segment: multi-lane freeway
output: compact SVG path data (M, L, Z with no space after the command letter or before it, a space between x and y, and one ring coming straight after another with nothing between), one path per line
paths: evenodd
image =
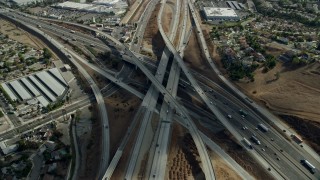
M152 161L151 163L151 167L149 175L149 179L165 179L165 175L167 162L169 141L171 134L171 124L174 111L166 102L163 102L161 107L160 114L160 122L158 128L157 136L154 141L153 148L154 149L153 154L153 158L148 158ZM176 62L172 62L172 63L168 79L166 89L171 93L173 97L177 97L177 93L180 76L180 68ZM179 49L182 56L185 45L183 47L186 27L185 29L187 20L184 15L183 22L183 27L180 32L180 36ZM174 18L172 22L174 31L176 31L178 27L177 21L180 16L180 0L177 0L175 7L176 9ZM172 31L168 33L171 34L169 38L171 42L174 40L175 35ZM186 1L183 1L184 5L184 14L188 13L188 9L186 7ZM165 50L169 50L166 47Z
M181 58L181 54L177 53L170 40L166 36L161 27L161 19L158 19L158 24L162 35L165 41L167 46L174 55L175 60L178 62L177 66L181 67L193 87L190 87L190 93L194 92L193 88L202 100L206 103L209 108L227 128L239 141L243 137L249 137L254 133L261 141L261 146L267 146L269 149L254 146L254 153L268 162L268 165L274 169L284 178L296 179L305 178L315 179L320 176L318 170L315 175L311 175L299 162L302 158L306 158L319 168L319 163L316 158L315 158L307 152L301 153L306 151L299 146L293 145L285 140L280 134L271 127L269 133L261 133L260 131L256 131L255 128L258 122L266 123L261 116L256 114L256 110L253 110L241 101L240 101L231 94L224 95L221 100L217 100L216 97L203 90L205 87L199 85L192 76L191 71L186 68ZM167 102L170 107L182 113L182 117L189 119L185 111L174 99L173 93L170 89L166 89L162 86L160 81L154 77L152 73L140 62L141 58L138 59L134 54L116 40L105 34L103 35L111 40L128 55L131 56L132 60L147 76L151 81L156 89L160 91L164 96L165 102ZM244 121L241 116L236 112L240 109L244 109L249 112L250 115ZM210 56L207 52L205 41L200 38L203 49L208 60ZM189 7L194 18L196 18L193 7L191 2L189 2ZM187 122L187 127L195 132L195 137L197 129ZM226 114L233 114L233 118L230 120L226 118ZM292 175L286 175L292 173L283 173L283 168L285 168L287 172L293 172ZM240 130L242 126L247 126L249 130ZM214 67L214 63L210 58L209 64ZM230 102L230 99L238 101L238 102L234 104ZM209 174L207 170L204 170L205 174L212 178ZM131 87L121 85L123 86L120 86L127 89ZM201 30L200 29L199 35L203 37ZM113 82L117 83L118 79L114 79ZM199 149L201 155L201 149L205 150L205 147ZM169 75L169 79L171 82L171 77L175 77ZM25 19L29 21L30 17ZM229 102L226 104L220 102L222 102ZM219 72L215 71L219 76ZM280 159L280 160L274 158L276 157ZM204 169L209 166L210 165L204 167ZM208 82L206 79L204 82ZM199 140L201 141L201 136Z
M150 0L145 9L141 15L137 24L136 32L133 37L130 45L130 49L131 51L139 53L142 47L143 38L145 30L150 18L153 11L154 11L156 4L160 1L158 0Z

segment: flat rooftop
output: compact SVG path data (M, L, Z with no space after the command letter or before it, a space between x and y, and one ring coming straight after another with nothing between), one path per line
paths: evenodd
M225 8L209 7L204 7L203 9L207 17L238 17L238 16L234 10L230 8Z

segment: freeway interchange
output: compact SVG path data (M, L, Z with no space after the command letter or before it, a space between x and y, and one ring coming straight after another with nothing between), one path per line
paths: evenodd
M256 129L259 123L267 123L257 110L244 103L245 100L241 99L228 90L223 89L210 80L204 77L198 76L185 65L182 59L183 54L177 52L182 45L177 49L172 44L172 35L176 33L170 33L170 39L163 30L161 23L161 14L162 10L160 10L158 21L159 29L167 47L164 52L166 62L159 61L158 71L154 74L147 65L156 66L145 58L136 56L137 54L132 52L132 49L138 51L140 46L133 45L130 50L115 39L100 31L93 30L106 37L106 40L116 44L116 48L123 52L130 58L130 62L139 67L152 83L150 93L145 95L111 74L108 71L82 60L80 56L67 49L65 50L75 58L110 80L118 86L125 89L144 100L142 106L150 105L151 99L153 103L147 110L138 112L145 115L146 119L145 126L139 127L144 130L151 115L152 116L158 97L155 93L159 93L163 97L164 101L160 113L160 117L166 121L170 122L175 110L182 118L186 122L186 126L192 135L200 155L202 166L206 179L215 179L214 171L205 146L198 129L192 121L190 116L187 111L175 97L178 86L182 78L186 80L181 84L185 84L182 89L191 95L198 98L206 104L210 112L214 114L216 119L222 123L233 135L243 147L246 147L242 141L243 137L250 138L253 134L261 141L261 145L253 145L253 150L247 149L264 167L270 169L272 174L278 179L319 179L319 170L313 175L299 162L305 158L319 169L320 164L319 160L303 148L295 144L290 142L272 126L268 126L270 130L266 133ZM91 36L78 33L72 33L67 29L28 17L22 16L17 13L15 18L36 27L40 23L41 27L53 34L71 37L75 37L80 41L95 45L96 47L109 50L110 48L102 42ZM149 178L162 179L165 169L152 165L151 172ZM105 156L103 159L105 165L101 165L101 169L100 178L104 175L110 162L107 142L105 145ZM215 67L213 61L208 54L206 44L200 32L202 48L204 50L209 63L220 78L221 75ZM94 85L94 81L87 75L88 80L99 104L104 104L101 100L102 96L99 89ZM168 139L170 128L170 124L162 123L158 126L163 129L158 137ZM108 127L106 108L102 105L99 110L104 120L104 127ZM159 139L161 149L162 157L167 154L167 141ZM179 69L178 73L171 75L171 71L167 64L171 53L174 57L171 69ZM136 165L137 158L129 166L127 179L131 179ZM192 4L189 0L188 4L197 28L199 26ZM168 87L164 87L161 82L166 72L169 73ZM249 113L246 117L241 116L239 111L241 109ZM22 130L9 132L4 137L8 137L21 131ZM139 145L135 144L138 148L132 157L138 158ZM139 28L145 28L148 21L144 20L140 23L144 24ZM81 101L80 105L90 103L87 99L86 101ZM180 67L185 76L180 78ZM104 137L109 138L107 128ZM150 4L154 6L157 1L150 1ZM159 157L155 157L154 165L158 161ZM227 114L233 115L229 120ZM140 138L145 135L142 131ZM85 71L78 67L79 71ZM218 88L210 88L215 85ZM138 44L142 42L139 38ZM109 141L104 139L103 143ZM144 36L140 34L136 37ZM194 108L191 104L189 108ZM242 127L247 127L247 129L242 129ZM165 4L164 0L161 5ZM188 12L183 15L187 16Z

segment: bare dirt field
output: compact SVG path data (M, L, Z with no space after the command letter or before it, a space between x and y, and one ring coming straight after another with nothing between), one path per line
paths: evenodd
M128 0L127 3L128 1L128 5L129 7L126 14L125 15L121 20L121 24L126 23L128 23L131 19L132 16L133 18L133 14L136 13L136 9L137 11L139 4L140 6L139 2L141 1L133 0Z
M8 35L9 38L17 41L23 44L29 45L30 46L36 49L41 49L45 47L45 46L41 41L22 30L17 28L15 25L9 22L2 19L0 19L0 33L6 35Z
M261 68L255 74L255 81L251 83L242 82L236 83L242 91L258 100L275 113L292 115L315 121L320 122L320 112L318 107L320 100L320 74L318 73L320 69L320 63L314 63L309 65L295 69L278 64L277 67L267 73L263 73ZM280 73L280 77L277 81L275 75L278 71Z
M199 164L200 159L195 145L190 134L186 133L186 129L175 123L173 123L173 129L168 158L166 179L180 179L178 180L187 179L204 179L204 175Z
M215 174L217 180L238 180L242 179L232 168L227 165L223 159L215 153L213 152L211 152L211 156L210 154L214 168Z
M110 136L110 150L111 158L115 153L116 151L132 120L141 101L140 99L123 89L121 90L109 97L105 99L107 106L109 122Z
M164 48L164 42L159 31L158 32L157 18L160 7L160 4L157 4L154 11L151 16L146 28L143 39L143 46L149 48L150 50L151 48L153 52L157 57L157 59L160 59L162 52Z
M173 19L173 8L174 4L171 2L169 3L167 2L164 7L164 9L162 15L161 21L162 27L164 31L167 35L168 36L169 34L170 26Z
M147 5L149 2L149 0L143 0L142 4L139 6L135 13L132 17L130 21L130 22L134 23L132 22L137 22L139 19L141 15L144 11L147 6Z
M180 5L180 11L178 22L179 20L178 25L178 26L175 38L174 37L172 45L173 44L176 48L178 45L180 40L181 32L182 34L183 19L184 15L183 17L184 13L182 3L183 5L183 3L181 0Z
M267 44L266 43L265 49L266 47L266 53L270 54L276 57L284 53L289 50L290 50L289 48L284 45L274 42L272 42Z
M214 80L216 79L216 75L215 74L204 57L202 55L201 48L200 50L200 45L197 40L197 38L194 31L193 31L189 41L185 50L184 58L183 58L187 66L188 66L194 70Z

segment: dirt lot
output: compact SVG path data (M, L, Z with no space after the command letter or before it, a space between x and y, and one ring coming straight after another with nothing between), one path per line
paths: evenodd
M204 175L199 164L200 160L196 147L192 139L191 135L187 133L186 129L175 123L173 123L173 129L171 142L169 152L167 166L167 170L166 179L180 179L178 180L187 179L204 179Z
M271 110L276 113L293 115L298 117L320 122L320 112L318 107L320 100L320 82L319 80L320 76L319 72L320 68L320 63L315 63L293 70L289 67L285 67L278 63L277 67L267 73L263 73L261 68L255 74L255 81L252 83L240 82L236 84L246 93L262 103ZM280 77L277 81L275 75L278 71L280 73Z
M217 180L238 180L242 179L232 168L228 166L222 158L215 153L213 152L211 152L211 156L210 154L214 168L215 174Z
M128 4L129 6L129 7L126 14L125 15L121 20L120 24L124 24L128 23L131 18L136 11L135 11L138 7L139 3L136 1Z
M149 0L143 0L142 4L138 8L135 13L132 17L130 21L128 22L134 23L132 22L137 22L139 19L141 15L144 11L146 7L149 2Z
M110 151L111 157L114 155L118 147L132 120L141 101L140 99L125 90L121 89L116 93L109 97L105 99L105 101L107 105L108 114L110 131Z
M157 4L154 11L151 16L150 19L150 20L147 25L146 28L144 35L143 46L149 48L150 50L151 48L153 52L157 57L157 59L160 59L162 52L164 48L164 42L159 31L158 32L157 18L160 7L160 4Z
M166 3L164 7L164 9L162 15L161 21L162 27L164 31L167 35L168 37L169 33L171 22L173 19L173 6L174 6L172 2L169 3Z
M41 41L22 30L17 28L14 24L10 23L9 22L2 19L0 19L0 33L9 36L9 38L17 41L23 44L29 45L30 46L36 49L41 49L45 47L45 46Z
M193 31L186 48L184 58L183 58L187 66L200 73L206 76L212 78L210 79L214 80L216 79L216 75L215 74L207 62L205 58L205 57L202 56L201 52L200 45L197 40L197 38L194 31Z

